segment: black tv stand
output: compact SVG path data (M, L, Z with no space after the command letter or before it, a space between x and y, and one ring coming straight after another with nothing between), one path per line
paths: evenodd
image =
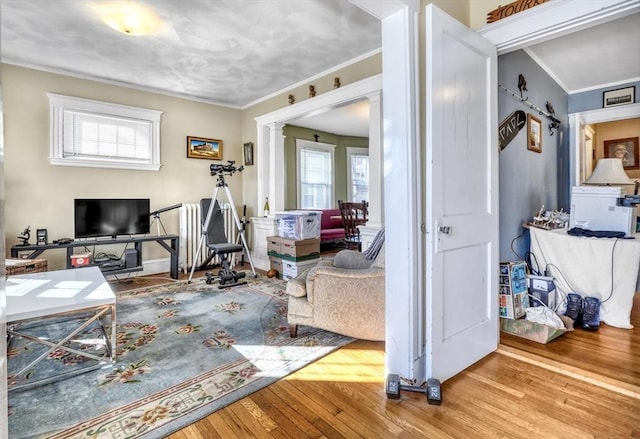
M63 244L29 245L15 245L11 247L11 258L17 258L20 252L30 251L28 258L35 259L46 250L57 249L66 249L66 269L72 269L71 260L73 253L73 249L77 247L88 247L101 245L120 244L126 244L133 243L134 247L137 251L137 263L135 267L122 268L110 270L103 270L103 274L120 274L133 272L142 270L142 242L156 242L164 248L170 253L170 276L174 279L178 279L178 267L179 235L161 235L159 236L121 237L115 238L91 240L78 240Z

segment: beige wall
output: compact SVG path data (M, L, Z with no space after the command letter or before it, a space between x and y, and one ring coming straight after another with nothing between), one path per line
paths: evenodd
M470 20L470 8L469 3L472 3L477 0L435 0L431 1L427 0L421 0L421 11L424 11L425 6L432 3L445 12L467 26L469 26Z
M470 8L470 27L473 29L478 29L487 25L486 19L489 12L501 6L505 6L514 0L471 0L469 4Z
M592 125L596 132L595 136L596 150L596 158L599 159L604 157L604 142L610 140L631 138L636 137L636 138L640 137L640 118L631 119L597 124ZM632 179L636 179L640 178L640 170L626 170L627 175Z
M4 87L5 165L6 208L5 221L7 249L20 241L16 238L27 226L31 226L31 244L35 243L36 228L48 228L49 240L74 236L73 199L83 197L150 198L152 211L179 203L197 202L202 198L210 197L215 186L215 178L210 176L209 165L214 161L186 158L186 139L188 135L221 139L223 143L223 160L242 161L241 136L241 111L239 110L48 73L9 65L3 65L2 82ZM157 172L52 166L48 161L49 147L49 106L46 92L148 108L163 111L161 123L161 170ZM143 249L143 260L163 259L169 256L157 243L145 243ZM178 209L161 214L161 219L168 233L178 233ZM49 269L64 268L64 250L49 250L42 255L49 261ZM242 178L236 175L228 180L236 206L242 206ZM124 250L120 247L110 249L96 246L96 252L107 251L118 254Z

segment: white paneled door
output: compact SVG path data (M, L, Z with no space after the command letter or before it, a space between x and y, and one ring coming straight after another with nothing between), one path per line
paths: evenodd
M446 380L493 351L497 348L499 332L497 280L499 264L498 202L497 79L497 57L495 47L481 36L430 4L426 9L426 128L425 132L426 150L424 201L426 208L425 302L426 306L426 376Z

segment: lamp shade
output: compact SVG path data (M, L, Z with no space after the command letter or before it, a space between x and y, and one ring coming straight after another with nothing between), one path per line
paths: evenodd
M591 175L584 183L586 185L634 185L634 181L629 178L624 170L622 163L622 159L616 158L603 158L598 161L596 167Z

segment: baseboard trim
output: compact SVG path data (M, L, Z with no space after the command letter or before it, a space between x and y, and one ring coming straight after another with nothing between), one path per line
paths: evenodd
M143 270L142 275L149 275L153 274L166 273L170 272L170 258L162 258L164 259L147 260L143 261Z

